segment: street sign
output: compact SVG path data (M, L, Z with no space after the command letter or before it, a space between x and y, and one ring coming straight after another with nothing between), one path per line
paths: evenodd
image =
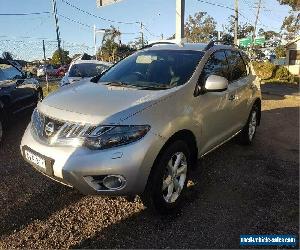
M245 38L239 39L239 46L243 47L247 47L251 46L252 42L252 38L250 37Z
M265 37L256 37L254 43L254 45L263 45L265 42Z
M245 38L239 39L239 46L244 47L250 47L252 45L253 41L254 40L250 37ZM254 45L262 45L260 46L264 45L265 41L265 37L256 37L254 41Z
M117 3L123 0L96 0L97 7L101 7L112 4Z

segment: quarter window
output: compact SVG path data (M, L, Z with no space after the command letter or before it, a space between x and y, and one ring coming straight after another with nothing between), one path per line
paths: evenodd
M238 80L238 79L242 77L247 76L247 69L245 64L239 52L237 51L226 50L226 54L229 66L230 75L229 80L232 81Z

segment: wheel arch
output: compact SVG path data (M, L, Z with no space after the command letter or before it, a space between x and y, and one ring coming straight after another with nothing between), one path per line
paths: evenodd
M193 132L189 130L185 129L178 131L175 133L168 139L160 150L155 160L153 165L155 165L160 158L161 155L168 146L172 143L177 140L180 140L185 141L191 152L192 157L192 161L193 167L196 165L198 157L198 150L196 138ZM152 168L151 171L153 168L152 166Z

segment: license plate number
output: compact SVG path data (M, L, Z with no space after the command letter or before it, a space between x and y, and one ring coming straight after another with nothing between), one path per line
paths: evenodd
M44 169L46 169L46 163L45 159L42 158L27 150L25 150L25 155L26 159L38 166Z

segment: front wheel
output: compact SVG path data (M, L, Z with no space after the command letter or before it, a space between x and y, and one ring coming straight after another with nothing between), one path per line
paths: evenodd
M241 143L246 145L250 145L252 142L255 136L258 124L258 119L259 111L257 107L255 106L254 106L251 111L246 125L244 127L239 137Z
M159 157L153 167L144 193L142 196L143 203L148 207L153 208L160 213L164 214L172 211L179 207L182 201L184 193L186 190L189 170L191 166L191 156L189 148L184 141L178 140L169 145Z

